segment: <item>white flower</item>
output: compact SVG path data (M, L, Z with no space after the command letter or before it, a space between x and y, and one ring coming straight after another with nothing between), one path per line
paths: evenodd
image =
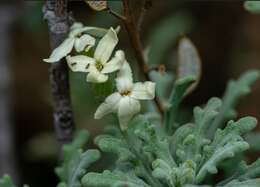
M95 114L94 118L99 119L106 115L110 113L117 113L119 120L120 126L122 130L126 130L128 123L133 117L136 114L140 111L140 100L152 100L155 96L155 83L148 81L143 83L141 82L133 83L131 68L126 61L120 70L116 79L116 84L118 92L116 92L107 97L103 103L99 106Z
M93 27L82 27L84 26L80 23L75 23L71 26L69 36L55 49L54 49L52 53L48 59L44 59L43 61L50 63L56 62L58 61L69 54L72 50L73 48L74 47L77 52L81 52L84 50L88 51L89 49L95 45L95 38L87 34L84 34L82 33L88 30L93 29Z
M88 73L87 77L87 81L89 82L100 83L107 81L108 77L107 73L110 73L116 71L120 69L125 60L125 56L123 51L120 50L116 51L115 56L109 61L110 58L114 49L118 42L118 39L116 31L112 28L110 28L105 35L99 42L95 51L94 56L94 58L83 55L72 56L74 57L68 56L66 57L68 65L72 71L77 72L84 72Z

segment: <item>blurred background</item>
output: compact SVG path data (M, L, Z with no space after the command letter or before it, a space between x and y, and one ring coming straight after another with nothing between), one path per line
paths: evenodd
M39 187L54 186L58 181L53 169L57 164L57 145L53 131L53 125L50 88L48 80L48 64L41 61L50 55L49 41L47 24L42 17L42 8L44 1L25 0L11 3L0 3L0 10L0 150L0 175L7 171L17 181ZM146 14L141 31L142 38L145 48L150 45L151 61L165 63L170 76L175 71L176 63L176 47L181 36L186 35L191 39L198 49L202 62L202 78L196 90L188 96L183 105L189 112L196 105L204 104L211 97L215 96L222 97L229 79L236 78L248 69L260 69L260 15L254 15L243 10L243 1L192 1L170 0L158 1L154 0L152 6ZM99 103L93 99L95 95L90 84L85 83L85 74L71 74L71 91L75 117L78 128L87 128L93 137L102 131L104 125L99 121L93 119L94 112ZM69 4L69 8L77 20L89 25L107 27L120 25L119 21L106 12L96 12L90 9L84 2L74 1ZM252 89L252 94L240 102L238 110L240 116L251 115L260 119L260 81ZM135 65L135 62L127 35L123 26L119 35L120 41L119 47L125 49L128 60ZM116 11L121 12L121 1L109 1L109 5ZM133 3L138 7L140 0ZM252 157L260 156L260 154L254 153Z

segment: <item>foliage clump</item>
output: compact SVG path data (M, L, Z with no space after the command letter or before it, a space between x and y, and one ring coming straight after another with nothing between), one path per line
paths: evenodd
M233 174L222 180L215 180L214 178L222 167L223 163L227 162L239 154L249 149L249 144L244 140L243 136L252 130L257 125L257 120L252 117L246 117L236 120L229 120L223 128L217 128L211 137L210 132L212 132L211 126L217 118L225 122L228 116L222 112L223 106L227 106L231 99L233 104L238 97L231 97L236 91L236 95L243 95L244 92L248 93L249 87L252 83L252 79L256 80L258 73L257 71L250 71L242 76L238 81L231 81L228 87L225 97L230 99L211 98L204 107L195 107L193 111L193 119L188 123L180 125L173 133L169 133L163 126L156 125L144 115L138 115L130 122L127 131L123 131L117 126L109 126L105 129L105 133L96 137L94 142L100 150L83 150L89 136L86 131L81 131L70 145L65 145L63 149L64 161L62 165L55 170L61 181L57 187L119 187L127 186L136 187L187 187L204 186L229 187L256 187L260 185L260 163L259 159L249 165L244 161L240 160L237 164L232 166L236 170ZM92 164L100 159L100 151L104 154L111 154L117 157L103 172L92 172L87 169ZM1 179L0 184L1 187L14 187L9 177L6 176ZM242 88L239 90L230 90L230 85ZM182 87L186 84L190 84L190 81L180 81ZM233 111L235 105L230 105L226 110ZM185 91L175 99L181 100Z
M121 132L117 127L111 127L106 130L107 134L96 137L95 142L102 152L116 154L117 158L112 170L106 170L102 173L90 172L85 175L82 179L83 186L150 186L168 186L172 187L187 186L198 186L212 184L209 178L216 175L224 162L249 149L249 144L241 137L252 130L257 125L257 120L252 117L244 117L235 121L229 120L224 128L218 128L212 137L210 136L211 126L217 118L222 118L224 122L227 116L222 114L221 109L228 101L223 101L218 98L211 98L204 107L195 107L193 113L194 116L192 121L179 127L171 134L164 130L162 126L155 125L144 116L140 115L130 122L128 132ZM212 186L235 186L259 186L260 165L258 160L248 166L243 160L238 166L232 166L238 170L232 175L222 181L212 180L218 182ZM245 74L240 80L246 79L248 81L242 81L245 87L244 82L248 82L247 89L251 78L256 76L257 72L253 71ZM241 84L241 81L237 81L236 84ZM183 84L188 83L184 81Z

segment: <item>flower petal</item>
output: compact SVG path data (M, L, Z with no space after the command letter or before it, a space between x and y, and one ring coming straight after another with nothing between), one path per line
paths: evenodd
M132 97L136 99L145 100L150 100L154 98L155 96L155 83L150 81L147 81L143 83L142 82L138 82L134 84L131 94L131 98Z
M94 118L96 119L100 119L104 116L110 113L115 112L116 112L118 108L119 102L122 97L117 91L116 93L114 93L107 97L103 103L99 106L95 113Z
M90 35L98 38L102 38L108 31L108 29L106 29L98 27L84 27L82 31L83 32Z
M89 72L89 67L91 63L92 65L95 61L95 59L82 55L78 55L76 56L72 56L74 57L68 56L66 57L67 63L70 68L73 72Z
M82 35L80 38L77 38L76 37L74 46L76 51L79 52L83 51L87 46L90 46L91 47L95 45L95 38L87 34Z
M110 28L106 34L100 41L95 51L94 58L103 63L106 63L110 57L114 49L118 42L118 38L116 33L113 28Z
M88 27L90 26L85 27L82 23L76 22L78 23L75 23L71 26L70 31L70 36L74 37L78 35L79 34L83 33L88 34L92 36L101 38L102 37L107 33L108 29L101 28L99 27Z
M125 60L125 55L123 51L122 50L118 50L117 52L116 50L115 56L116 57L114 57L108 62L104 64L104 68L102 69L102 73L110 73L115 71L121 68Z
M87 76L87 82L100 83L106 82L108 80L108 76L104 74L103 74L96 69L95 65L90 65L89 70L89 74Z
M119 92L121 93L126 91L130 91L131 90L133 86L133 82L132 73L131 69L128 63L128 62L125 61L122 66L120 70L117 75L116 81L116 85Z
M127 96L123 97L122 98L120 101L118 111L118 115L120 126L122 130L126 130L129 122L133 117L136 114L140 111L141 105L140 107L140 102L137 100Z
M80 35L84 30L84 25L82 23L78 22L77 22L73 24L70 29L69 37L74 37L74 38Z
M71 51L73 47L75 39L70 37L66 39L55 49L54 49L52 53L48 59L44 59L43 61L50 63L56 62L58 61L69 54Z
M76 29L83 28L83 24L79 22L77 22L73 23L73 24L70 28L70 30L75 30Z

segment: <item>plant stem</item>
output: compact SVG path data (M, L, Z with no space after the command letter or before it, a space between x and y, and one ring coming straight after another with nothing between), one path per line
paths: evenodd
M133 17L129 2L129 0L123 0L124 13L125 19L122 20L125 26L129 36L130 41L135 53L138 63L140 71L142 71L143 74L146 80L149 81L151 80L149 76L149 69L146 63L141 42L140 37L138 26L134 21L134 17ZM156 95L154 100L157 108L162 117L163 117L164 111L162 106L157 96Z
M53 109L54 125L57 138L61 146L72 141L74 129L74 120L73 115L70 95L69 76L68 68L65 62L62 60L52 64L49 70L49 75L52 93L53 99ZM67 36L70 26L70 17L67 11L67 0L47 0L45 5L43 9L44 19L46 19L48 23L49 29L50 40L51 48L54 49L64 41Z
M137 20L137 25L138 29L140 29L144 19L145 15L147 11L152 5L152 0L144 0L143 3L140 14L139 15L138 22Z

